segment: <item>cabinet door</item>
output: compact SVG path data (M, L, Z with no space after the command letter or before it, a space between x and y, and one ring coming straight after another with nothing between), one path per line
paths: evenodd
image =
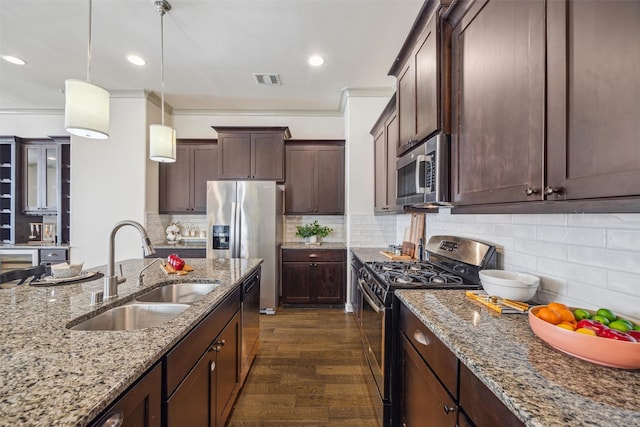
M387 205L396 206L396 188L397 182L396 159L396 152L399 136L399 131L397 114L393 113L386 122L386 150L387 148L386 159L387 163L386 168L386 201Z
M418 426L425 425L437 427L451 427L456 426L457 414L457 405L440 383L436 377L403 334L401 334L402 340L400 383L402 388L400 398L400 421L403 426Z
M382 209L387 205L387 141L385 137L384 125L374 133L374 207Z
M325 214L344 214L344 147L340 146L318 146L316 150L316 201L315 212Z
M118 425L124 427L160 427L161 423L161 409L162 365L160 363L150 371L127 392L113 404L105 414L96 421L90 424L93 427L106 427L114 425ZM122 424L117 424L115 420L120 420Z
M47 213L56 213L57 209L59 193L58 182L59 182L58 149L57 145L26 144L24 148L23 198L25 212L35 212L40 214Z
M548 131L547 185L550 191L559 191L548 196L550 200L640 195L640 153L638 149L640 137L640 37L640 1L581 2L577 1L554 1L547 3L548 105L547 125Z
M204 427L215 426L215 423L210 424L210 408L215 408L215 388L217 371L215 351L207 351L200 359L171 396L167 399L166 408L167 427L179 427L183 426Z
M282 262L282 302L295 304L302 303L311 303L311 290L312 282L310 272L312 263L308 262Z
M312 301L321 304L340 304L345 302L345 262L322 262L316 263L311 267L312 271Z
M252 135L252 153L251 157L252 167L251 167L253 179L284 181L284 141L282 133L258 133Z
M227 418L235 401L240 385L241 339L240 311L238 311L216 340L215 346L217 346L217 363L218 365L216 383L216 410L217 426L225 426Z
M192 206L191 201L191 161L190 150L188 146L178 144L176 148L176 162L172 163L161 163L159 166L159 172L160 182L159 187L160 191L159 200L159 210L161 213L170 212L185 212L190 211Z
M452 126L452 195L455 203L461 205L532 200L541 198L544 111L545 17L545 3L538 1L509 1L486 0L475 2L453 29L452 38L452 73L453 79L452 102L453 109Z
M315 208L315 153L307 147L299 146L286 146L286 169L287 167L285 190L285 213L290 214L304 214L313 213Z
M411 55L408 60L406 65L402 70L398 77L397 88L397 111L399 119L399 137L397 149L398 156L411 147L411 143L415 143L414 138L416 134L416 101L415 70L414 59Z
M438 52L438 43L439 36L437 32L437 27L438 17L434 15L427 25L415 53L415 71L416 77L415 82L416 86L415 90L416 96L415 118L416 126L417 139L421 140L439 129L439 122L440 114L439 110L440 90L439 91L440 72Z
M226 179L250 179L252 170L251 167L251 133L224 133L222 132L218 134L218 166L219 178Z
M218 179L218 149L216 144L209 144L205 145L192 147L193 171L192 170L193 182L193 199L192 203L193 213L206 213L207 197L207 181Z

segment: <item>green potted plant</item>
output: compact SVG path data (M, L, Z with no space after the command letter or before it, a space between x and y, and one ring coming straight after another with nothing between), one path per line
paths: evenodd
M315 243L319 243L323 237L327 237L333 230L333 229L327 226L321 226L315 219L312 223L296 226L297 230L296 235L303 238L308 239L308 243L312 244Z

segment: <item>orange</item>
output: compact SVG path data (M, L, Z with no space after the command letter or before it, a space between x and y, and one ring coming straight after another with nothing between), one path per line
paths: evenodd
M557 302L552 302L548 304L547 307L555 311L558 311L568 309L568 307L564 304Z
M563 322L556 325L556 326L561 328L566 329L570 331L574 331L574 326L568 323Z
M554 309L550 307L552 310L557 312L560 316L563 322L574 323L575 325L576 321L576 320L573 312L569 309L568 308Z
M542 307L538 312L537 314L539 318L543 320L553 324L557 324L561 323L562 319L560 315L555 311L547 307Z

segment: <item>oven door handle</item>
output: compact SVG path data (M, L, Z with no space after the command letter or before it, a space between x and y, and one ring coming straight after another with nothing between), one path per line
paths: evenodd
M361 292L364 298L367 302L374 310L377 314L384 312L384 307L381 308L369 295L366 289L363 284L364 280L360 279L358 281Z
M427 188L421 185L420 179L422 174L421 175L421 171L426 171L426 165L430 160L430 156L424 155L418 155L416 158L416 168L415 179L416 179L415 183L416 193L424 194L427 190ZM421 164L425 164L425 168L421 168ZM426 177L424 177L425 182L426 184Z

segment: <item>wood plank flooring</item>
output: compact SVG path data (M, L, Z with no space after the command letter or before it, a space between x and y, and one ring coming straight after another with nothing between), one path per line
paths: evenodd
M356 326L351 314L340 309L324 308L279 308L276 315L261 315L260 340L258 354L227 425L233 427L316 426L331 426L378 427L361 364L361 346Z

